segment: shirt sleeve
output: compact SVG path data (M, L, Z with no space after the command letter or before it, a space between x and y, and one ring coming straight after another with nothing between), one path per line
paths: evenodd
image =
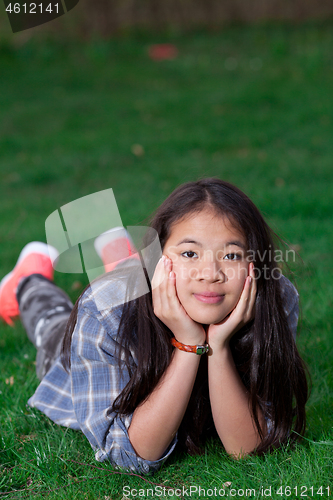
M74 410L79 426L96 452L95 456L98 461L109 460L116 466L141 473L147 473L156 472L176 447L177 438L176 437L160 459L155 461L144 460L137 455L130 442L128 432L132 416L121 416L112 410L112 405L114 401L129 381L129 374L124 364L122 371L119 367L119 361L116 356L117 340L116 333L118 329L120 316L111 311L108 318L107 329L103 323L103 317L93 314L83 306L78 310L78 320L73 335L71 353L71 387ZM113 332L109 329L110 321L114 325Z
M287 318L289 327L292 333L295 340L296 340L297 327L299 314L299 295L295 287L285 276L281 275L281 288L283 305Z

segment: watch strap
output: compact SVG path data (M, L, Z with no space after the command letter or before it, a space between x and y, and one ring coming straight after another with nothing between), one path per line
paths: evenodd
M191 352L196 354L201 355L208 352L209 350L209 346L208 344L202 345L187 345L182 343L178 341L174 338L172 338L171 341L172 345L180 350L188 352Z

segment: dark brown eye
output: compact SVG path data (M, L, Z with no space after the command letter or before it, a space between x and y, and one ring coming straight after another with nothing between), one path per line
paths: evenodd
M239 254L233 253L229 253L231 254L227 254L224 258L224 259L229 260L240 260L241 256Z
M184 253L180 254L186 258L191 259L198 256L197 255L195 252L191 251L185 251L187 252L182 252Z

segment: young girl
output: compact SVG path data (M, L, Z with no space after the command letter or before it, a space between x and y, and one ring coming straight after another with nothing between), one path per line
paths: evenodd
M275 237L258 210L245 194L231 184L213 178L185 184L176 189L159 208L150 224L158 234L163 254L156 266L149 293L112 308L113 295L125 293L109 273L85 290L73 308L67 296L52 283L52 263L43 244L31 244L25 249L12 273L2 281L0 289L0 314L7 320L19 312L28 335L38 348L37 372L42 381L29 402L59 424L83 431L96 452L96 459L143 473L157 470L178 444L191 453L199 453L208 436L217 436L227 453L237 458L251 452L262 454L303 433L305 428L305 405L308 395L305 371L295 343L298 314L298 294L293 285L281 274L275 261ZM100 302L111 304L108 308L97 307ZM141 262L130 257L127 262ZM67 331L62 343L67 320Z

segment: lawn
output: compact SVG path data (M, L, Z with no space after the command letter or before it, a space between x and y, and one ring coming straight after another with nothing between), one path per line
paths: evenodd
M307 407L307 427L305 437L295 448L288 447L261 458L250 457L237 462L228 457L214 440L208 444L205 453L197 458L176 453L156 476L143 478L118 473L109 465L96 462L89 443L81 433L59 427L38 411L27 408L26 403L38 384L35 372L35 352L18 321L14 328L0 324L0 407L1 446L0 498L120 499L132 489L130 497L205 498L222 496L240 498L254 495L269 498L326 498L333 493L333 349L332 330L333 308L332 230L333 168L333 25L329 23L320 25L233 27L219 33L158 36L141 35L116 40L87 42L32 40L18 48L4 43L0 48L0 163L1 185L0 222L0 278L12 269L22 247L31 240L45 241L44 221L50 213L70 201L106 188L113 188L124 226L142 224L174 188L183 182L209 176L217 176L237 185L250 196L279 235L298 250L299 258L291 265L300 295L302 314L297 345L311 373L312 391ZM175 43L179 55L175 60L155 62L148 58L148 46L163 42ZM75 300L86 281L85 276L56 273L55 280Z

